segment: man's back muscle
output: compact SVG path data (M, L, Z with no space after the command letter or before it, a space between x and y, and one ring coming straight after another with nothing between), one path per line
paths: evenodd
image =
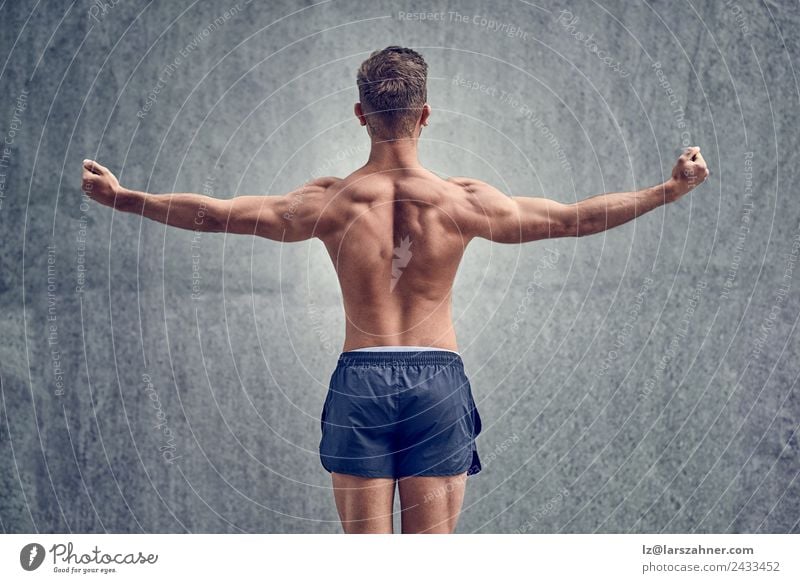
M375 345L424 345L457 349L451 318L451 291L456 272L469 238L458 225L458 196L462 189L422 169L393 170L378 172L362 169L328 187L326 208L321 212L322 221L329 226L321 236L335 267L342 290L347 321L346 350Z

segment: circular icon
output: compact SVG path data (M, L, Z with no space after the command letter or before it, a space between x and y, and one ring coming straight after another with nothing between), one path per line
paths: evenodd
M23 547L20 553L20 563L23 569L27 571L32 571L38 568L43 563L45 556L45 550L43 546L37 543L29 543Z

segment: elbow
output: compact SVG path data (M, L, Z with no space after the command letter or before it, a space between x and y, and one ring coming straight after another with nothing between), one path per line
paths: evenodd
M566 227L566 232L565 236L569 237L582 238L605 230L605 227L600 225L596 220L592 219L575 217Z
M213 200L209 202L205 201L200 204L193 219L191 227L193 230L214 233L226 232L228 230L229 214L227 207L225 207L224 202Z
M561 236L564 237L577 238L582 237L588 234L584 224L582 229L582 224L575 222L571 222L563 225L562 226Z
M225 221L218 216L210 213L202 214L202 211L198 211L198 213L194 218L190 227L192 230L213 233L218 233L226 231Z
M550 229L553 234L551 237L581 237L587 234L587 227L589 226L585 220L581 221L576 204L566 204L558 208L555 218L551 214Z
M573 230L571 236L578 238L581 238L595 234L604 230L591 223L585 220L583 223L577 225Z
M563 220L552 222L550 228L552 234L551 238L560 237L558 238L581 237L587 234L587 226L585 222L582 224L575 220L569 219L571 220Z
M581 238L594 233L586 221L582 224L578 224L571 228L571 236L577 238Z

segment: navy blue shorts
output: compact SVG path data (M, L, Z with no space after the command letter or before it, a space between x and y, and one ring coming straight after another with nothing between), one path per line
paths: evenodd
M322 465L327 471L366 477L448 476L464 473L475 474L482 470L474 438L481 432L481 423L460 356L453 352L433 350L417 352L342 352L331 379L321 416L322 435L319 448Z

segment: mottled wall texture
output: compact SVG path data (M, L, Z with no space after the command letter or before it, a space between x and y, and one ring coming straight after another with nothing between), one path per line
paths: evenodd
M206 1L80 0L73 2L0 2L0 500L0 528L6 532L340 532L328 475L319 463L320 414L327 384L343 341L344 316L334 271L319 240L285 245L261 239L180 231L86 201L80 191L81 160L93 157L117 173L124 185L149 192L194 191L228 199L236 194L281 194L317 175L346 175L365 161L368 139L352 114L357 66L373 50L393 44L415 47L429 60L432 118L420 144L422 162L441 176L474 175L514 195L546 196L563 202L660 183L668 176L679 147L699 144L713 173L705 184L681 200L606 233L513 246L474 242L468 250L453 289L457 334L485 428L478 440L485 470L469 480L459 532L494 532L800 532L800 461L798 373L800 296L799 99L800 12L795 1L573 1Z

